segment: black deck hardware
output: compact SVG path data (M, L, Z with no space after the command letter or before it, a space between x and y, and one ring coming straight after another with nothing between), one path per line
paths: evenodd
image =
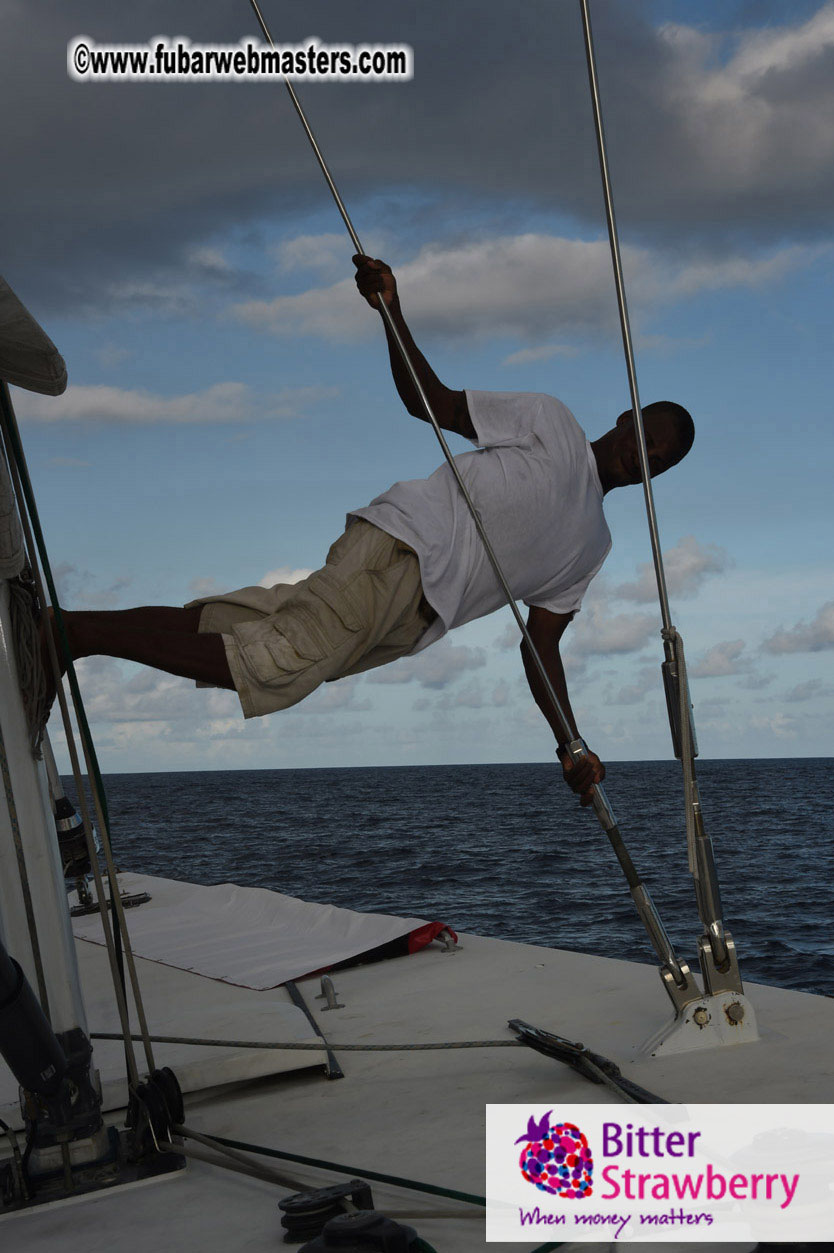
M301 1249L299 1253L326 1253L330 1250L337 1250L341 1253L434 1253L431 1247L422 1240L414 1229L375 1212L363 1212L354 1214L343 1214L329 1221L320 1235Z
M373 1200L370 1186L367 1182L355 1178L346 1183L292 1195L278 1203L283 1215L281 1221L285 1243L300 1243L318 1236L331 1219L350 1211L373 1211Z
M597 1084L604 1083L616 1089L628 1099L636 1103L669 1103L663 1098L655 1095L624 1077L615 1062L591 1051L583 1044L570 1041L562 1037L535 1027L518 1019L508 1021L509 1028L514 1031L520 1042L540 1053L566 1064L584 1077Z

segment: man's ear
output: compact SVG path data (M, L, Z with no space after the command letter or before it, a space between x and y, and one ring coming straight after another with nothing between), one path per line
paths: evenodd
M620 428L633 420L633 410L627 410L620 414L616 421L616 428Z

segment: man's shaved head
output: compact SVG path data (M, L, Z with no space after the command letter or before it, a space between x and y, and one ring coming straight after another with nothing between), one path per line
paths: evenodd
M642 410L648 460L651 477L661 474L682 460L693 445L695 431L692 417L684 407L674 402L660 401L645 406ZM592 444L604 492L616 487L639 483L641 478L637 440L632 409L620 414L614 427Z
M676 453L675 464L684 458L692 447L695 436L694 422L689 412L682 405L669 401L658 401L642 407L644 422L648 421L662 423L669 429ZM627 410L617 419L617 425L626 420L633 420L633 410Z

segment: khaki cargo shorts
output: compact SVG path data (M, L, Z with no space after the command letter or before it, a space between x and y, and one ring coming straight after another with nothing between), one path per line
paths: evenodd
M293 706L322 683L382 665L409 652L436 616L423 595L418 558L411 548L363 519L355 519L328 552L325 566L297 584L243 588L225 595L194 600L187 607L204 605L198 630L222 634L228 662L245 718L255 717Z

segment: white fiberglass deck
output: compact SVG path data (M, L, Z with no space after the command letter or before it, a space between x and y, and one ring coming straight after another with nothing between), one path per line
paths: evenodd
M753 1045L630 1062L635 1050L670 1014L655 967L464 935L458 952L444 955L436 945L415 955L339 972L332 977L345 1008L322 1012L317 978L299 984L325 1035L335 1043L380 1043L511 1038L505 1022L515 1016L584 1044L621 1064L624 1074L665 1099L696 1102L816 1102L832 1100L834 1003L826 998L755 985L745 987L758 1013L761 1040ZM523 1048L340 1054L344 1079L324 1079L320 1054L240 1053L157 1044L156 1063L172 1065L191 1089L246 1078L240 1086L195 1090L186 1099L186 1122L201 1131L345 1163L355 1175L369 1168L482 1195L484 1168L483 1122L485 1102L596 1102L614 1099L609 1090L589 1083L558 1063ZM193 1162L182 1176L3 1220L3 1238L32 1253L61 1248L92 1253L117 1248L126 1253L154 1247L177 1253L192 1249L259 1252L281 1247L277 1202L285 1193L273 1186ZM151 1029L154 1033L309 1040L311 1029L284 989L255 992L139 958L138 964ZM441 1253L536 1248L540 1245L485 1245L482 1210L373 1183L376 1208L410 1223ZM90 1030L113 1029L114 1011L104 1009L108 974L102 948L79 941L84 987L97 986L89 1011ZM97 1046L98 1065L112 1079L119 1065L120 1045ZM337 1179L287 1162L282 1168L318 1187ZM721 1248L672 1244L642 1248ZM283 1064L308 1068L281 1074Z

